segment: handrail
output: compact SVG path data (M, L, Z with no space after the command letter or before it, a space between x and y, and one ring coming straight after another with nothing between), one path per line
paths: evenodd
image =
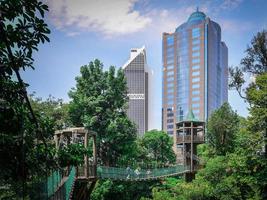
M189 166L179 165L175 165L177 166L173 166L164 168L144 169L131 169L130 167L126 168L119 168L111 167L101 166L97 168L97 174L98 178L103 179L124 180L128 181L141 180L145 180L162 178L170 176L173 176L185 173L189 170Z
M183 143L183 142L187 143L191 142L191 135L187 135L183 136L184 135L179 135L176 137L177 143ZM193 142L204 142L204 136L202 135L194 135L193 138Z

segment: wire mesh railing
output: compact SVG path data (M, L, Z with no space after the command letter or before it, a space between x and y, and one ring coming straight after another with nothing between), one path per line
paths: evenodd
M189 170L189 167L182 165L177 165L168 167L163 168L147 169L139 169L141 168L132 169L129 167L125 168L121 168L111 167L101 166L97 167L97 177L101 179L125 180L130 180L128 181L135 180L139 180L154 179L161 178L169 176L178 175L183 173Z
M152 179L158 179L167 177L174 176L188 172L190 168L188 166L180 165L176 165L172 166L160 168L142 169L139 167L135 169L130 167L124 168L114 167L98 166L95 174L95 168L89 167L93 172L88 171L88 174L94 175L97 179L109 179L125 181L144 181ZM84 169L83 167L72 167L68 169L68 173L63 176L61 171L54 171L46 180L40 181L32 188L33 190L31 197L31 199L59 199L66 200L70 199L74 184L75 180L79 175L83 175Z
M61 170L56 170L51 173L51 175L45 178L37 180L31 185L29 193L30 199L37 200L41 199L39 200L47 199L51 198L57 190L63 178Z
M64 199L69 200L70 198L70 197L72 190L73 185L75 181L75 177L76 171L74 167L73 166L70 172L69 176L67 180L64 184L63 187L64 185L66 193L66 198Z
M64 171L65 170L57 170L51 173L51 175L44 179L40 180L33 184L30 190L29 195L30 199L35 200L59 199L63 200L67 200L71 197L70 196L75 179L75 175L76 171L74 167L72 167L68 169Z

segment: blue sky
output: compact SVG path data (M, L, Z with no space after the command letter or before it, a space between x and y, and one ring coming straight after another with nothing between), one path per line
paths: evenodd
M34 55L35 61L35 70L30 69L23 73L24 80L30 84L29 92L35 91L37 96L47 98L49 94L57 98L61 98L65 101L69 100L67 93L71 88L75 86L75 78L79 73L80 66L84 65L96 58L100 59L107 69L111 64L119 68L129 59L130 48L146 46L148 64L153 71L153 90L152 111L151 128L161 128L161 86L162 66L161 62L162 46L162 32L174 32L175 28L185 21L189 16L197 7L213 20L219 23L222 29L222 39L227 44L229 53L229 66L234 66L239 64L240 60L244 55L244 51L251 40L254 34L263 29L267 29L267 0L209 0L203 1L183 0L166 0L162 1L158 0L100 0L96 1L92 0L49 0L47 2L50 8L50 12L46 15L46 20L51 30L50 38L51 42L43 45L39 45L39 51ZM247 105L238 97L237 93L233 91L229 91L229 101L233 108L242 116L248 116Z

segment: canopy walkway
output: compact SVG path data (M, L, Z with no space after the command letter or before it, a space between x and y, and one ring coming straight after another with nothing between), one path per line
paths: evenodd
M94 187L97 180L102 179L109 179L117 181L143 181L158 180L173 176L185 175L185 179L189 181L193 179L198 165L201 161L196 155L196 145L202 143L204 134L198 133L204 130L203 122L194 122L188 123L187 121L182 124L182 128L178 128L178 135L180 130L182 139L177 142L183 145L183 151L184 165L177 165L158 168L145 169L138 167L118 167L102 166L97 164L96 133L85 129L82 127L74 128L70 128L56 132L54 137L57 149L61 145L67 145L71 143L82 142L85 148L88 148L88 137L93 137L93 157L89 160L88 155L84 155L84 162L83 166L72 167L67 176L63 177L59 180L52 181L52 186L51 183L51 179L47 179L47 189L48 199L73 199L72 196L74 194L76 200L81 199L87 199ZM195 139L199 134L202 137L201 141ZM89 189L87 183L91 183ZM54 176L53 172L52 176Z
M124 181L145 181L159 179L163 179L167 177L174 176L176 176L189 172L189 168L183 165L173 165L175 166L171 166L163 168L144 169L136 168L136 169L129 167L125 168L113 167L101 166L97 167L97 173L96 175L97 179L108 179ZM76 177L80 179L84 178L81 176Z
M89 175L87 178L84 174L80 172L85 168L81 167L72 167L67 170L67 173L59 170L55 171L44 181L39 182L33 189L31 196L31 199L47 199L54 200L59 199L66 200L71 199L74 188L75 181L84 181L89 182L90 180L105 179L109 179L117 181L143 181L158 180L167 178L167 177L183 175L185 173L190 172L189 167L181 165L168 166L170 167L147 169L132 169L131 167L123 168L116 167L98 166L95 174L90 174L95 170L88 171Z

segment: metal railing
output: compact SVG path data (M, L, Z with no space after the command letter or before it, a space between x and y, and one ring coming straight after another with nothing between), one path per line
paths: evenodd
M185 142L186 143L190 143L191 141L191 135L187 135L183 136L184 135L178 135L176 139L177 141L177 143L181 143ZM202 135L194 135L193 138L193 142L200 142L198 143L204 142L204 136Z
M87 168L85 165L84 165L76 167L76 177L79 178L96 178L97 176L97 172L96 168L97 169L96 165L92 164L88 164Z
M186 166L182 165L174 165L176 166L172 166L163 168L145 169L138 169L140 168L133 169L129 168L131 167L125 168L117 168L113 167L99 166L97 169L97 174L98 178L103 179L124 180L133 181L153 179L162 178L164 177L177 175L182 174L190 169Z

